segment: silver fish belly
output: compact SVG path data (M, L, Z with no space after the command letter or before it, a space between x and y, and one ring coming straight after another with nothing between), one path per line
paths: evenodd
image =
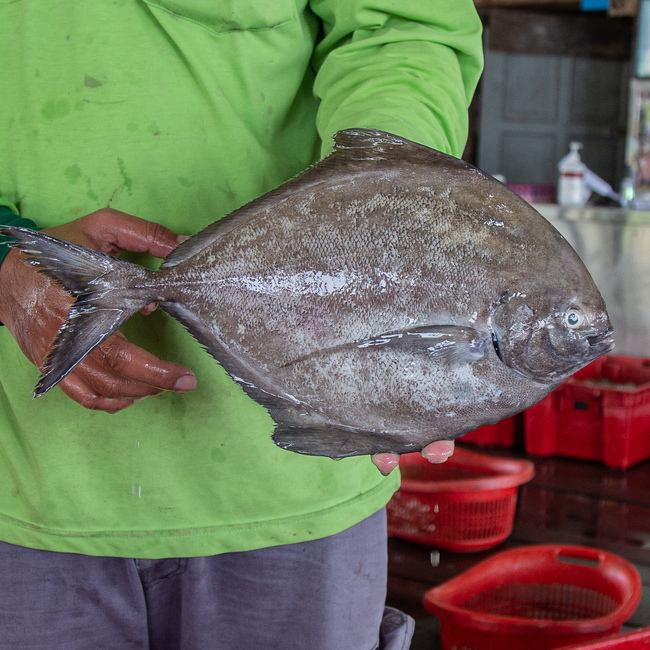
M275 443L298 453L337 457L385 452L415 452L436 439L451 439L520 411L539 400L566 377L612 348L611 327L602 298L581 261L565 240L535 210L500 183L466 163L423 146L383 132L355 129L337 133L334 153L299 176L204 229L174 250L156 273L40 233L14 228L0 230L17 238L32 262L80 295L57 339L35 394L45 393L139 308L157 299L163 309L184 324L252 398L266 407L276 423ZM103 334L99 341L87 335L90 321Z

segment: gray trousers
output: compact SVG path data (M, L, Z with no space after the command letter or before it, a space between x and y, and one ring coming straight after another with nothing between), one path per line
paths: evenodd
M206 557L151 560L86 556L28 549L0 542L0 648L4 650L275 650L407 650L413 631L413 620L399 612L385 607L387 562L385 510L381 511L344 532L324 539L271 548Z

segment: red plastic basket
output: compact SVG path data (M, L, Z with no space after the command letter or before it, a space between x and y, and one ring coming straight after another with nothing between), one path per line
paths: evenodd
M518 415L507 418L495 424L481 427L462 436L458 441L462 443L471 443L479 445L509 447L515 447L516 435L519 424L519 413Z
M388 518L388 531L392 535L416 542L454 551L476 551L488 549L504 541L511 533L515 514L518 486L530 480L534 474L534 465L531 461L501 458L459 448L445 464L432 465L419 454L404 454L399 462L402 475L401 485L387 506Z
M563 646L560 650L650 650L650 627L646 627L638 630L606 637L594 641L568 646Z
M524 412L524 437L527 454L540 456L556 455L604 462L609 468L624 469L650 457L650 358L618 356L609 354L598 359L568 379L545 398Z
M579 546L551 545L537 545L500 552L449 581L428 591L424 599L425 608L440 618L443 650L539 650L590 641L620 631L622 624L636 610L641 594L641 579L634 566L622 558L601 550Z

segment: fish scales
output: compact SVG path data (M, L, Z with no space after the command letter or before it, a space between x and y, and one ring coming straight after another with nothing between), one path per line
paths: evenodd
M41 395L63 378L98 342L84 338L88 323L106 306L120 311L120 317L109 325L112 332L141 305L157 299L163 309L182 322L253 399L264 405L276 422L274 441L288 450L330 457L419 450L436 439L450 439L520 411L542 398L566 377L613 347L611 328L604 303L582 262L564 239L534 209L499 182L462 161L384 132L355 129L337 133L335 153L294 179L250 203L181 244L156 272L136 270L122 260L100 278L75 276L71 288L93 281L101 285L101 298L84 295L77 300L53 350L36 393ZM6 227L3 232L17 237L32 261L68 287L72 268L107 263L106 256L29 231Z

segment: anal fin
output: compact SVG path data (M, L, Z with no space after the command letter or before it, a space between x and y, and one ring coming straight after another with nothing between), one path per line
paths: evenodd
M339 458L362 455L369 455L382 452L395 453L406 453L419 451L421 446L414 442L409 442L398 436L355 429L326 424L309 426L295 426L284 424L278 424L273 435L273 441L281 448L301 454Z

